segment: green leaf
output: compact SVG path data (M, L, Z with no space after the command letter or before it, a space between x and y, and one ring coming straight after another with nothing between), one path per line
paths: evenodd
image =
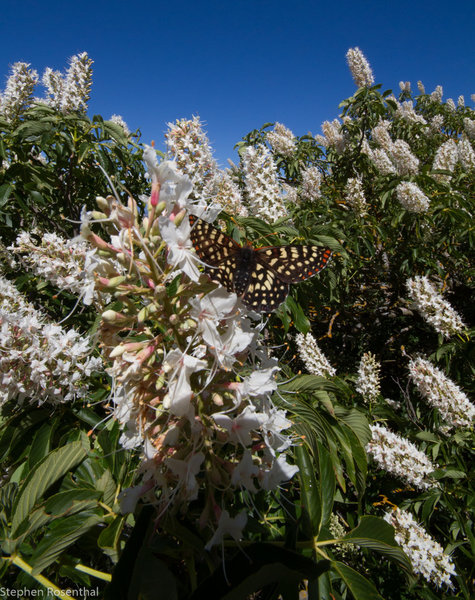
M333 468L333 464L328 450L320 443L318 445L319 481L320 495L322 511L321 522L322 526L325 526L329 520L333 507L336 484L336 480Z
M76 466L85 458L86 454L81 442L73 442L52 452L42 460L28 476L21 488L19 493L12 520L11 530L13 538L17 529L46 490L61 477Z
M353 596L355 600L382 600L382 596L378 592L373 583L348 566L338 561L332 561L331 566L333 571L337 573L345 583Z
M120 551L120 543L121 535L126 518L126 516L116 516L113 520L100 534L97 540L98 546L113 560L114 564L118 559Z
M301 306L295 301L293 297L289 295L286 300L286 304L290 311L294 326L299 332L303 333L307 333L310 329L310 322L306 316Z
M50 529L49 533L41 540L30 559L32 567L32 575L37 575L58 558L66 548L74 543L90 529L102 521L100 517L96 515L92 515L86 518L83 513L59 520L55 523L55 527Z
M358 526L346 534L343 539L346 542L350 543L376 551L395 561L404 569L409 572L413 570L408 558L394 539L394 528L381 518L370 516L363 516Z
M304 509L309 521L310 533L312 537L317 536L322 522L322 503L320 487L315 475L315 468L307 449L303 444L294 448L295 455L297 464L299 468L299 473L301 484L301 496Z
M52 434L55 426L49 423L44 423L35 434L33 440L28 456L27 466L28 472L31 472L35 465L41 461L47 455L50 450L50 443Z
M13 184L9 183L5 183L0 186L0 208L4 206L8 201L10 197L10 195L14 187Z

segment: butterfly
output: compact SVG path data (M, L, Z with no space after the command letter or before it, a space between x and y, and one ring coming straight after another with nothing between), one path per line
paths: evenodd
M204 271L213 281L222 285L230 292L236 293L247 307L257 312L273 312L285 299L289 292L290 284L305 280L313 276L325 267L332 254L330 250L316 246L290 245L255 248L250 245L242 246L230 237L208 223L190 214L189 218L191 227L190 238L198 256L205 264Z

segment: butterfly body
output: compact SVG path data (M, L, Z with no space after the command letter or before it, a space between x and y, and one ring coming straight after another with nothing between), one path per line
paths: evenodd
M205 265L204 271L210 278L224 286L228 291L236 293L249 308L257 312L273 312L284 301L289 292L289 285L309 278L325 267L331 255L330 250L315 246L275 246L255 248L250 245L241 246L231 238L206 222L190 215L191 232L190 237L198 255Z

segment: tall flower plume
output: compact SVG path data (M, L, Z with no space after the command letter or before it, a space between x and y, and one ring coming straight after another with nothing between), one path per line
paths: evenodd
M374 356L371 352L365 352L360 361L358 371L358 376L356 384L356 391L362 395L366 402L372 402L380 395L380 372L381 366Z
M425 276L416 276L407 280L406 284L409 294L417 309L426 321L434 327L437 332L449 337L462 331L465 327L463 321L450 304L446 301Z
M34 88L38 80L38 75L37 71L29 68L30 63L16 62L12 67L10 76L8 78L5 90L0 96L0 114L8 121L13 121L21 116L24 111L29 105L32 99Z
M370 66L362 51L357 47L348 49L346 56L348 64L353 78L357 87L371 87L374 83L374 77Z
M410 360L409 367L410 378L416 386L419 393L430 406L438 410L442 418L449 427L471 427L475 416L475 407L470 401L464 392L439 369L426 359L420 357Z
M282 217L288 216L282 197L278 180L277 170L271 154L265 146L260 145L256 147L249 146L246 151L243 157L243 170L247 199L247 203L251 214L259 217L268 222L273 222Z
M417 185L411 182L401 182L396 188L396 195L399 202L403 208L412 213L422 213L427 212L430 202L426 195L423 193Z
M315 375L325 377L332 377L336 372L318 346L317 342L311 333L304 334L300 333L296 335L296 341L301 360L303 361L309 373Z
M429 535L416 521L410 512L399 509L385 514L384 519L394 527L396 541L402 548L409 558L415 573L421 575L429 582L439 587L445 584L449 587L453 587L450 577L456 575L455 568L450 556L444 553L442 546Z
M366 450L380 468L403 481L420 489L428 489L436 484L429 479L429 474L436 469L427 456L408 440L394 433L384 426L378 425L371 425L372 440L366 445Z
M102 363L100 359L90 355L92 350L89 338L84 337L74 330L67 330L49 320L24 299L15 286L4 278L0 276L0 372L2 384L0 391L0 406L10 399L25 400L41 404L45 402L56 404L86 398L88 391L88 379L93 371L102 370Z

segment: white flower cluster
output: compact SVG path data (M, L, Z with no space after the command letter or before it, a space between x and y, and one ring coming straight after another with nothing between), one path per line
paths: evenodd
M445 584L452 588L451 576L456 575L455 568L450 556L444 553L442 546L429 535L416 521L410 512L399 509L385 514L384 519L395 528L395 539L409 558L415 573L423 576L430 583L434 583L438 588Z
M366 450L380 468L403 481L420 489L427 489L435 486L435 482L430 481L428 475L436 469L427 456L408 440L394 433L382 425L371 425L372 440L366 445Z
M419 80L417 83L418 90L421 95L425 95L425 87L423 83Z
M397 172L391 160L386 152L383 148L371 148L368 143L366 138L363 143L362 151L367 155L376 168L382 175L386 175L391 174Z
M10 76L8 78L5 90L0 96L0 115L8 121L12 121L18 118L29 105L32 99L34 88L38 80L38 75L37 71L30 69L29 63L17 62L12 67Z
M432 100L438 103L442 102L443 93L443 89L441 85L437 85L433 92L430 95Z
M357 47L348 49L346 56L347 60L352 76L357 87L371 87L374 83L374 77L370 66L362 51Z
M121 115L114 114L110 117L110 121L121 126L127 136L131 133L127 124Z
M337 152L341 153L345 150L346 144L346 136L342 129L342 125L336 118L332 122L324 121L322 125L322 130L324 135L316 135L315 140L320 144L326 148L334 147Z
M401 176L413 174L417 174L419 166L419 159L412 154L410 147L407 142L401 139L397 139L393 141L389 132L390 122L382 120L371 130L371 139L381 147L372 149L366 141L363 150L369 157L375 165L383 174L396 173Z
M456 142L452 139L449 139L441 145L437 151L433 161L432 170L443 170L453 172L458 160L458 151ZM452 176L439 173L434 175L434 178L439 181L449 181Z
M0 405L13 398L21 401L27 398L40 404L44 402L59 403L85 398L88 392L87 379L93 372L101 369L102 364L100 358L90 357L91 349L89 338L83 337L72 329L67 331L58 325L51 323L29 303L23 297L12 283L0 276L0 322L1 326L0 357L1 384L0 389Z
M415 183L409 182L401 182L396 188L396 192L397 198L402 207L408 211L414 213L421 213L426 212L429 208L430 202L426 195L425 195Z
M475 139L475 120L473 120L467 117L466 116L463 120L465 132L470 139Z
M392 145L390 151L390 156L392 161L396 168L398 174L404 176L418 173L419 163L419 159L412 154L409 144L401 139L397 139Z
M280 218L287 216L287 212L280 192L280 188L278 180L277 170L270 151L264 145L260 145L256 147L250 146L247 148L242 160L243 172L247 198L247 203L251 214L271 223Z
M160 511L185 509L202 491L206 504L201 524L215 530L206 548L219 544L225 534L240 539L246 519L244 512L231 516L227 509L238 489L249 495L260 490L270 491L291 478L298 469L287 461L285 451L293 442L285 432L291 425L284 411L276 408L269 397L277 388L277 362L269 357L260 337L260 328L253 326L240 300L222 287L212 287L198 269L200 263L190 239L189 209L196 210L190 180L179 172L176 165L168 161L158 164L155 152L148 147L144 155L152 185L147 217L141 222L134 206L124 207L120 215L109 206L107 222L118 230L108 241L92 235L88 223L83 233L88 240L102 249L103 257L109 252L113 266L119 253L130 272L126 283L117 285L117 294L126 300L122 313L107 309L102 315L102 327L98 333L104 352L110 363L116 418L123 427L121 442L124 447L142 449L144 457L141 468L142 480L137 486L126 491L121 498L123 512L131 511L140 497L159 506ZM96 286L110 288L107 281L98 276ZM168 287L179 280L177 287L171 295ZM210 221L214 218L210 210L206 216ZM127 209L133 222L126 218Z
M467 136L464 135L458 142L457 146L458 154L458 158L460 162L465 170L470 170L475 169L475 152Z
M180 119L173 123L168 123L168 130L165 135L169 155L175 160L179 170L190 178L194 189L194 195L198 197L206 193L205 189L212 184L218 170L208 138L203 129L199 116L195 116L191 119Z
M330 532L335 539L343 538L346 534L348 532L338 514L332 513L329 520L328 528ZM358 554L358 547L353 544L342 542L331 545L333 549L334 547L336 553L341 557L343 557Z
M465 106L465 100L463 95L459 95L457 102L457 107L462 108L466 107Z
M336 372L318 346L317 342L310 332L305 335L301 333L297 334L295 338L300 356L306 367L308 372L313 375L324 377L332 377Z
M367 203L365 198L362 180L359 178L348 178L345 188L345 199L356 214L362 217L367 213Z
M219 171L213 180L213 201L225 211L232 215L248 216L248 211L246 206L244 205L242 195L238 185L233 179L229 171Z
M466 394L439 369L427 360L419 357L410 361L409 366L410 378L416 386L418 391L428 404L439 411L442 418L450 427L471 427L475 416L475 406L471 403Z
M396 111L396 117L407 121L413 123L419 123L426 126L427 122L426 119L415 111L413 106L413 102L409 100L400 103Z
M64 77L59 71L54 71L50 68L46 69L42 78L42 82L47 91L47 99L41 101L64 113L68 113L76 111L85 111L90 97L90 91L92 83L92 67L93 61L88 56L86 52L70 57L70 65Z
M313 201L317 200L321 196L321 192L320 188L321 184L322 176L318 168L319 167L308 167L302 170L302 176L301 191L300 191L302 198L306 200Z
M98 271L99 260L96 249L90 248L85 242L78 240L66 240L54 233L45 233L42 238L40 246L36 244L30 233L23 232L17 237L16 245L8 248L20 257L23 266L45 280L49 281L60 290L66 290L78 296L85 305L89 305L96 299L94 273Z
M288 158L294 154L296 148L295 137L291 130L290 130L277 121L274 126L274 130L268 133L266 137L274 153L281 155Z
M464 330L465 326L461 318L452 307L436 290L427 277L423 276L416 276L407 280L406 284L409 294L417 309L426 321L434 327L437 332L449 337Z
M429 123L429 126L427 130L426 130L428 135L432 135L435 133L440 133L440 132L444 125L444 116L440 114L438 114L433 116Z
M446 102L446 105L449 110L453 112L457 111L456 110L456 106L454 101L452 98L448 98Z
M410 81L403 82L405 81L400 81L399 83L399 87L401 91L402 92L411 93L411 85Z
M356 383L356 391L362 395L365 401L371 403L380 395L380 372L381 366L374 356L371 352L365 352L360 361L358 371L358 377Z

